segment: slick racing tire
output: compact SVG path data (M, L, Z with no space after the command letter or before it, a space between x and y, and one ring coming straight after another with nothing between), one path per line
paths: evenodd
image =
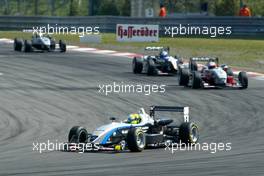
M24 52L31 52L32 51L32 47L31 43L27 40L25 40L24 43Z
M194 71L192 74L192 87L193 89L197 89L201 88L202 81L201 76L201 75L198 71Z
M142 72L143 68L143 61L141 59L134 57L133 60L132 65L133 73L138 74Z
M198 142L199 138L199 133L198 128L196 124L192 122L185 122L183 123L182 123L179 129L179 138L182 143L189 144L187 143L191 144L194 144Z
M16 37L14 40L14 51L22 51L23 42L22 41L17 39Z
M132 152L139 152L143 151L146 145L146 140L145 133L139 128L131 128L128 133L127 136L126 142L127 142L128 149Z
M188 86L189 80L189 73L187 69L181 69L183 68L179 69L179 71L178 82L180 86Z
M191 71L197 71L198 70L198 66L196 62L194 61L190 61L189 66Z
M148 76L152 76L157 75L157 71L156 68L155 63L152 59L148 59L146 66L147 68L147 74Z
M239 72L238 79L241 85L241 89L247 89L248 87L248 78L247 73L242 71L243 72Z
M88 135L87 130L83 127L79 126L75 126L73 127L72 127L68 135L68 142L71 143L83 143L87 142Z
M59 40L59 47L61 52L66 52L66 43L65 43L61 40Z

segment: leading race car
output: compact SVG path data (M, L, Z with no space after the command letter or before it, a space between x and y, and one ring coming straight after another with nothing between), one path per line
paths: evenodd
M148 75L176 75L180 64L184 64L183 63L182 59L181 59L176 56L175 57L169 56L169 47L147 47L146 46L145 51L152 51L151 55L146 54L140 57L134 57L133 60L132 65L133 73L137 74L141 73L145 73ZM153 53L155 51L159 53Z
M217 58L201 57L195 57L190 59L188 68L186 68L180 69L178 80L180 86L190 86L194 89L205 88L222 88L227 87L245 89L248 87L248 78L246 72L243 71L239 72L238 76L234 75L232 69L226 65L223 65L219 66L219 59ZM201 66L201 69L199 69L197 62L206 62L206 64Z
M88 133L84 127L76 126L72 127L69 133L68 138L69 145L75 145L81 143L86 143L92 144L93 147L97 146L98 151L102 150L121 151L129 150L132 152L140 152L146 148L164 147L165 144L179 142L191 144L197 143L199 137L198 128L196 124L192 122L189 122L189 107L182 107L160 106L152 106L148 115L142 107L139 112L135 114L130 114L128 119L120 122L116 122L116 118L111 117L112 123L102 126L98 128L92 133ZM171 119L158 118L155 114L156 110L157 111L179 112L183 113L184 118L182 123L177 125L171 123L174 121ZM74 150L78 150L78 148L74 148Z
M56 43L54 38L53 40L50 36L39 34L35 34L34 36L33 34L31 41L25 40L24 41L20 39L16 38L14 40L14 50L17 51L31 52L35 51L33 50L46 51L55 51L56 49ZM66 44L61 40L60 39L58 44L59 46L59 50L62 52L66 52Z

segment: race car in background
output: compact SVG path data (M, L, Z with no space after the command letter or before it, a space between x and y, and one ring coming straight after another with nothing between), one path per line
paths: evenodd
M193 89L206 88L222 88L227 87L245 89L248 87L248 78L246 72L243 71L239 72L238 76L234 75L232 69L226 65L223 65L219 66L219 59L217 58L201 57L194 57L190 59L188 68L186 68L180 69L179 74L178 81L180 86L189 86L193 88ZM199 67L198 63L196 62L206 62L206 64Z
M133 73L138 74L142 73L146 73L148 75L173 75L177 74L178 70L180 64L184 64L183 63L182 59L181 59L176 56L174 57L169 55L169 47L146 47L144 52L152 52L151 55L147 54L142 55L144 56L138 57L134 57L132 63L132 65Z
M24 41L20 39L16 38L14 40L14 50L17 51L31 52L35 51L33 50L44 51L55 51L56 49L56 43L54 38L53 40L50 36L46 36L41 34L35 34L34 36L33 34L31 41L25 40ZM66 44L61 40L60 39L58 44L60 53L61 52L66 52Z
M110 124L104 125L98 128L92 133L88 133L84 127L76 126L72 127L69 133L68 138L68 145L74 145L80 143L89 143L93 144L98 147L96 151L110 151L124 151L128 150L132 152L140 152L147 148L165 147L165 145L181 141L183 143L193 144L197 143L199 138L199 134L197 125L193 122L189 122L189 107L156 106L151 106L149 114L148 115L142 107L138 113L139 114L131 114L128 119L120 122L116 122L116 118L112 117L109 119L113 121ZM156 117L155 113L156 111L179 112L183 113L183 122L180 124L172 124L173 119L168 119ZM79 149L74 148L75 151Z

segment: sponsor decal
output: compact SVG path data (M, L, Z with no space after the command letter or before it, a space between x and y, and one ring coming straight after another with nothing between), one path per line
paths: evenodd
M117 41L123 41L142 42L152 42L156 41L156 43L159 39L159 26L157 25L148 25L130 24L117 24L116 29L116 35Z

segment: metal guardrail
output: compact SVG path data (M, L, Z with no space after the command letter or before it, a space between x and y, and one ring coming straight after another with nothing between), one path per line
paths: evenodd
M100 32L115 32L116 28L116 24L160 24L160 29L161 35L164 34L164 26L176 26L180 24L200 27L204 26L211 27L217 27L221 26L225 27L229 26L232 27L232 35L238 35L255 36L264 35L264 17L200 17L179 17L157 18L144 18L126 17L104 16L98 16L76 17L57 17L35 16L0 16L0 30L16 30L31 29L38 26L46 26L48 23L52 26L62 26L69 27L73 26L78 27L85 26L97 26L100 28Z

